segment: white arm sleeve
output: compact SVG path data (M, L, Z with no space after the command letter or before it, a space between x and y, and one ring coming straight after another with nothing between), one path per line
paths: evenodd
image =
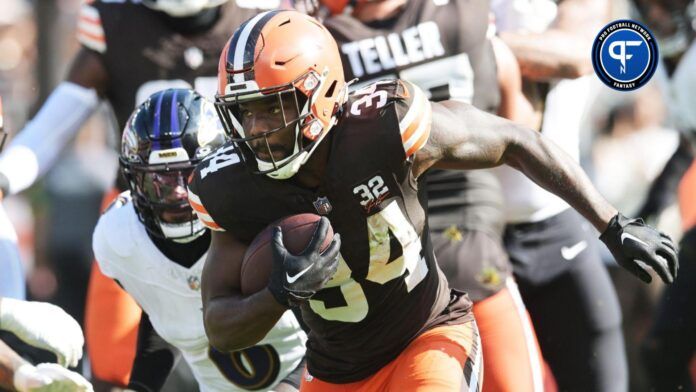
M70 82L62 82L53 92L37 114L12 141L6 151L0 157L0 172L8 178L10 193L14 194L27 188L54 163L60 153L98 106L99 100L95 90L86 88Z

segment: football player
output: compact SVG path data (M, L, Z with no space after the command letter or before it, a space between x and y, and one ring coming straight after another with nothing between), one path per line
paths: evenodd
M694 282L696 278L696 206L694 199L696 188L696 165L693 161L693 147L696 140L696 116L693 109L696 102L696 78L693 70L696 64L696 5L693 0L636 0L635 3L642 19L656 36L662 62L656 77L661 77L670 113L670 124L682 133L682 145L675 153L651 188L650 196L642 212L648 215L659 212L674 199L676 184L680 180L678 193L684 233L679 256L685 268L673 285L667 287L660 300L654 322L643 344L642 356L653 390L692 390L696 385L696 297ZM686 165L691 165L683 176Z
M80 326L73 318L60 308L51 304L40 302L32 302L0 297L0 330L10 331L29 345L53 352L57 356L58 364L44 363L34 366L23 359L4 343L0 339L0 387L9 390L16 390L21 392L34 391L92 391L92 385L80 375L67 369L68 366L75 367L82 356L82 350L84 339Z
M117 121L116 129L123 130L127 119L134 108L152 93L167 88L193 88L205 95L214 95L216 83L216 67L220 49L235 29L245 20L260 11L258 7L274 8L279 2L271 0L254 2L253 8L241 1L213 0L89 0L81 7L78 25L78 38L81 44L65 79L53 92L34 118L12 141L0 159L0 194L16 193L28 187L55 162L61 150L73 137L103 99L112 106ZM85 328L92 371L96 378L123 386L128 384L130 366L134 354L140 309L112 280L103 276L97 268L92 268L87 303ZM120 191L115 190L103 198L105 207ZM122 182L116 186L122 191L126 187Z
M210 231L200 223L187 201L186 180L197 163L202 161L227 140L212 103L191 89L168 89L151 96L137 108L127 123L122 140L120 163L129 190L122 193L101 217L95 229L93 240L94 253L103 273L114 279L134 298L144 311L140 322L137 351L128 389L139 391L159 391L181 352L193 371L202 391L259 390L298 390L306 336L291 310L282 315L275 326L259 344L233 353L222 353L209 346L205 333L201 313L200 276L210 242ZM287 378L285 387L277 387L278 383Z
M473 1L454 0L441 4L428 1L387 0L354 2L350 15L345 12L348 0L321 0L320 4L336 15L322 21L338 42L346 79L359 78L359 84L364 85L386 77L397 77L413 83L422 89L432 102L451 99L473 104L477 108L493 112L500 110L495 57L488 35L489 25L489 1ZM530 321L511 276L512 269L502 244L502 233L504 225L503 198L498 182L491 171L457 171L431 170L426 175L428 194L428 222L437 259L451 287L465 290L474 303L473 309L482 342L486 380L483 391L537 391L543 388L540 353Z
M506 223L505 242L522 295L534 323L544 357L550 366L560 390L577 391L625 391L628 387L628 371L621 324L621 310L612 282L595 246L594 232L570 206L567 202L534 183L513 168L503 166L495 170L504 189ZM578 159L582 117L591 98L591 61L587 54L596 34L608 19L609 3L605 0L563 0L557 4L550 0L495 0L492 5L498 31L502 40L508 43L519 63L533 122L530 126L555 143L574 159Z
M250 19L235 32L220 57L217 109L232 142L211 159L198 166L189 184L189 200L208 226L215 229L202 278L204 319L209 339L215 348L227 352L257 344L289 307L298 306L311 331L307 348L307 370L300 389L310 391L355 390L480 390L481 350L469 299L458 290L450 290L435 260L426 222L426 193L418 179L428 168L471 169L510 164L565 199L603 233L601 237L624 268L644 279L652 267L666 283L672 281L678 269L672 240L642 222L624 217L598 194L580 167L539 133L481 111L459 101L428 102L422 89L401 80L380 81L348 95L337 44L325 28L308 15L292 11L269 11ZM284 216L309 212L325 214L309 246L298 256L286 251L279 228L274 231L273 266L267 289L242 297L239 287L241 261L247 246L264 227ZM326 238L329 221L337 235L323 253L318 248Z

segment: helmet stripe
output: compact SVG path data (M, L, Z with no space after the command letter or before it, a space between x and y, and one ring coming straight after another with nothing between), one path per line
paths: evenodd
M172 147L182 147L181 140L181 132L178 113L177 90L173 90L173 95L171 100L170 121L170 128L169 128L173 143Z
M253 69L250 75L246 75L246 72L238 72L242 70L247 70L253 67L255 49L258 38L262 29L271 18L282 10L275 10L262 13L249 20L244 26L234 42L233 61L233 69L234 73L233 78L235 84L246 80L253 79Z
M156 108L155 110L154 117L153 142L152 149L157 150L161 149L159 141L161 131L160 127L161 123L161 110L164 94L160 93L157 98Z
M253 28L259 20L263 18L268 12L264 12L256 16L247 22L240 33L233 51L233 70L238 72L244 68L244 60L245 50L249 36ZM239 73L235 73L233 77L235 82L240 82L244 81L243 74Z

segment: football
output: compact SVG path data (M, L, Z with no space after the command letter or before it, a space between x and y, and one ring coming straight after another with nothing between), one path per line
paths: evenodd
M249 246L244 256L241 269L241 291L243 295L249 295L260 291L268 285L272 267L272 240L274 227L280 226L283 233L283 241L286 248L291 254L299 254L307 247L313 235L321 217L315 214L305 213L286 217L276 222L271 224L258 234ZM330 225L326 238L320 249L324 250L330 245L333 238L333 231Z

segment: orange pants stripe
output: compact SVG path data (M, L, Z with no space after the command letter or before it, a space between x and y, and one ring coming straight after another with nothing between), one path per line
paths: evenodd
M694 160L690 167L681 179L678 190L679 205L681 211L682 227L685 231L692 227L696 226L696 198L693 196L696 195L696 160Z
M345 384L333 384L313 377L305 371L300 391L305 392L370 392L374 391L425 392L442 392L461 391L480 392L483 372L480 341L475 322L471 321L465 324L439 327L425 332L416 338L398 357L371 376L361 381Z
M481 301L475 302L473 310L481 337L483 352L485 381L483 385L483 392L529 392L554 391L556 387L552 377L548 377L535 333L531 322L520 297L515 283L511 278L507 283L505 288L494 295ZM549 388L544 388L547 383Z
M678 192L682 223L682 227L684 231L688 230L695 226L696 226L696 197L693 196L696 195L696 160L694 160L689 168L680 181ZM690 363L690 374L692 379L692 383L696 386L696 354L695 352Z
M137 333L141 315L141 310L135 301L111 279L102 274L96 262L93 265L88 291L85 319L85 331L87 347L92 367L92 372L97 379L119 386L125 387L129 383L132 364L135 356L137 341ZM102 205L103 211L119 193L115 189L105 195Z

